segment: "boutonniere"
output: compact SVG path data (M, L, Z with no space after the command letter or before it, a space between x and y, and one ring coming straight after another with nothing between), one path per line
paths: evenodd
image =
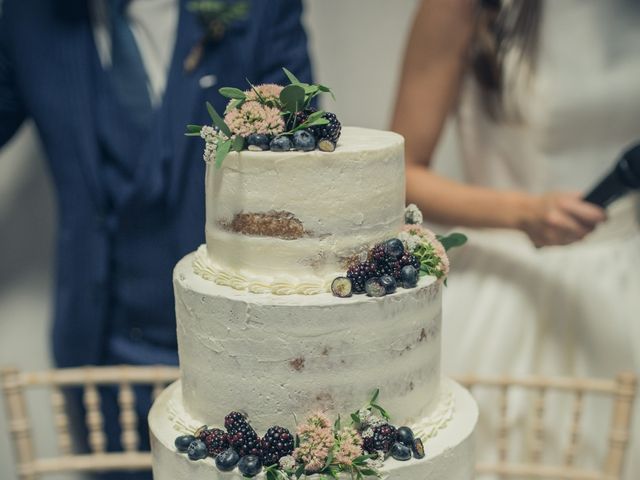
M187 3L187 9L198 17L205 30L204 34L192 48L184 61L184 70L188 73L192 72L199 65L205 50L208 45L220 42L223 38L229 26L235 22L243 20L247 18L249 11L249 0L235 1L209 0L195 0Z

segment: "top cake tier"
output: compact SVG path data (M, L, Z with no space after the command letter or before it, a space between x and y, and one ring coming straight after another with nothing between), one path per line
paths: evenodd
M405 203L404 140L400 135L390 132L345 126L335 152L314 151L306 152L243 151L229 154L219 170L212 164L207 164L206 183L206 256L201 256L195 265L202 275L219 283L243 290L277 293L319 293L328 291L330 283L339 273L345 274L345 260L375 243L395 236L403 224Z

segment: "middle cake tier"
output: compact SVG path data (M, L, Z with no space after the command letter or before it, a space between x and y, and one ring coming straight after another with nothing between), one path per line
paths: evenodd
M404 290L382 298L372 298L361 295L348 298L337 298L328 293L310 296L294 295L252 294L216 284L201 277L193 272L194 253L179 261L174 273L178 340L184 404L188 413L197 418L219 420L232 410L241 410L249 415L253 427L262 432L275 424L292 429L296 422L295 418L319 408L334 416L354 411L361 407L375 389L380 389L380 403L393 413L398 424L410 424L429 414L436 408L440 395L441 284L430 277L422 278L417 288Z

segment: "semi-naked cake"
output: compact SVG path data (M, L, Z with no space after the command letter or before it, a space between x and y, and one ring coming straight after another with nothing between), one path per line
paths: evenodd
M404 272L388 270L399 281L380 293L377 277L363 288L364 277L372 277L352 262L368 265L382 258L384 241L406 237L403 137L390 132L344 127L336 143L321 151L239 149L228 154L223 162L208 158L206 178L206 244L180 261L173 272L181 378L158 397L149 415L155 480L258 478L373 478L380 476L395 479L466 480L474 477L473 433L477 419L477 406L466 390L440 374L442 277L426 275L402 289Z

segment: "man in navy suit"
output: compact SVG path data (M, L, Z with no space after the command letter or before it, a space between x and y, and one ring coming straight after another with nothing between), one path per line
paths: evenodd
M204 167L201 141L183 136L186 123L208 123L204 102L209 99L220 112L225 104L216 91L219 86L246 87L246 78L255 83L284 83L281 67L286 67L304 81L311 81L311 70L301 16L300 0L250 1L247 15L226 26L223 37L206 44L200 59L191 70L184 67L185 60L206 33L203 21L184 0L0 0L0 146L7 142L27 117L35 121L45 149L58 198L57 256L53 348L56 364L61 367L114 364L177 364L174 306L171 277L174 264L204 241ZM105 401L106 427L117 424L116 403ZM117 448L117 431L114 426L109 433L110 448ZM144 401L140 408L141 429L146 421Z

